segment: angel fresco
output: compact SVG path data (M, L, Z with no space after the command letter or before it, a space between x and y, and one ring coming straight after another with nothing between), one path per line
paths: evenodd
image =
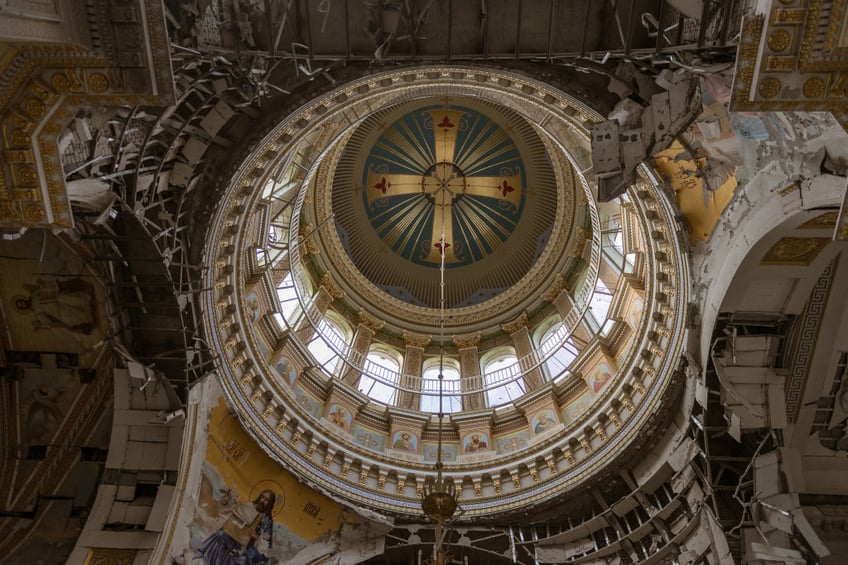
M534 434L537 435L553 428L556 424L552 410L545 410L538 413L533 419L533 426Z
M602 362L596 369L592 371L586 381L590 389L596 394L612 379L612 375L608 365Z
M332 404L326 418L335 425L347 432L350 428L351 420L352 418L349 412L341 406L337 404Z
M394 434L392 448L395 449L415 453L417 450L417 437L409 432L405 431L399 431Z

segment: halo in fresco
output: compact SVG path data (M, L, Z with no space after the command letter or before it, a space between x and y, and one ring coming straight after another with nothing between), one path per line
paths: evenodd
M278 482L271 479L263 479L253 485L250 492L249 500L255 500L264 490L270 490L275 493L276 499L274 503L274 508L272 512L272 517L277 518L282 511L286 501L284 489Z

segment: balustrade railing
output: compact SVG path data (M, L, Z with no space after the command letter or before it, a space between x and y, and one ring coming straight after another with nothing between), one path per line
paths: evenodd
M334 331L319 331L324 314L316 305L313 295L301 277L305 276L302 247L306 244L300 232L300 222L308 186L316 173L317 163L306 166L310 157L317 154L313 147L309 146L298 151L282 166L275 171L281 178L268 180L266 198L284 201L285 207L292 207L287 222L273 221L275 241L269 243L265 258L272 269L288 259L292 286L300 306L296 308L282 308L283 314L277 317L291 330L299 329L306 323L314 328L312 339L322 339L328 348L348 367L371 379L400 391L423 394L439 392L439 380L393 371L368 359L366 355L353 349L350 342ZM577 327L596 328L603 326L604 320L594 319L590 309L596 290L601 260L608 255L623 255L609 235L610 229L602 230L598 210L591 190L583 175L578 175L582 190L587 198L591 231L591 246L586 271L572 297L572 308L547 334L545 339L513 364L483 375L464 376L460 381L442 381L443 393L450 395L470 395L505 386L517 381L530 371L540 370L553 380L570 368L562 363L562 357L577 357L580 352L571 339ZM298 195L292 199L293 185L299 179ZM288 228L288 241L279 231ZM620 273L623 264L610 265ZM338 374L341 370L338 365L335 370Z

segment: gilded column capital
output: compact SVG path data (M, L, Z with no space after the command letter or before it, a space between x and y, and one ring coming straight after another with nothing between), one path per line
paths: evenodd
M403 330L403 335L405 346L410 347L423 348L428 346L432 340L432 335L427 335L414 333L407 330Z
M346 293L338 287L329 272L326 272L322 277L320 281L320 286L324 287L334 300L343 297Z
M541 293L541 297L548 302L554 302L559 295L566 289L565 279L561 273L557 273L551 285L545 291Z
M455 345L460 349L472 348L478 346L481 338L481 331L476 331L468 334L456 335L452 336L452 339Z
M527 327L529 322L528 317L526 311L520 314L517 318L500 326L502 330L510 334L512 334L518 331L523 328Z
M577 226L575 230L575 241L574 248L578 254L582 256L584 247L587 243L591 241L591 230L586 228L582 226Z
M306 223L301 225L298 231L298 235L302 238L306 238L316 227L311 223Z
M386 322L375 318L369 314L363 309L361 307L358 313L358 318L359 324L365 327L375 333L382 329Z
M320 249L312 238L310 237L315 229L315 225L308 223L301 226L299 230L299 235L301 239L301 248L304 254L310 254L314 255L320 253Z

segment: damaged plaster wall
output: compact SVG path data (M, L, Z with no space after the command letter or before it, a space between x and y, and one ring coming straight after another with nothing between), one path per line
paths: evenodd
M710 490L698 468L698 463L705 453L694 413L705 409L704 386L700 370L691 358L686 360L681 368L684 389L678 403L675 417L662 437L632 468L619 470L631 490L628 496L605 506L606 510L592 520L550 537L540 539L536 545L536 558L542 563L560 563L594 552L597 544L592 535L607 527L618 534L618 539L610 544L629 555L633 563L646 561L692 563L704 560L711 563L728 563L731 558L727 542L709 502ZM608 555L609 563L621 563L619 554ZM648 535L636 536L634 531L650 531Z
M767 116L770 127L781 128L766 139L740 139L742 163L737 174L738 188L707 243L692 250L693 301L697 308L701 327L699 361L704 367L708 360L712 331L723 299L738 269L751 247L767 233L797 213L818 208L834 208L840 205L845 192L846 180L823 167L826 156L829 163L848 163L848 135L829 113L775 113Z
M67 562L78 564L87 563L91 548L134 548L138 550L133 562L139 564L148 562L153 548L160 538L174 491L173 482L179 461L183 435L182 409L169 383L164 379L156 377L152 370L131 360L127 369L114 368L114 415L105 475L97 490L97 495L88 519Z
M594 124L591 129L593 173L596 180L599 201L606 202L622 194L635 180L636 169L647 157L667 148L674 140L695 118L701 110L700 91L698 79L685 69L664 69L654 75L639 69L632 63L622 61L610 75L609 91L621 97L619 101L608 115L608 119Z
M736 188L705 241L692 241L694 325L701 327L698 343L691 343L706 371L710 366L719 379L722 406L728 434L737 442L741 453L754 451L733 495L743 510L739 525L729 530L734 536L741 535L744 562L806 563L832 553L808 519L803 497L822 489L834 494L845 472L844 457L823 448L814 453L809 450L820 447L817 436L810 434L819 391L829 389L831 371L820 363L831 361L838 329L830 322L842 316L844 300L827 301L828 330L815 330L827 334L814 345L822 351L809 359L800 400L800 412L790 413L791 365L776 365L775 356L779 340L760 335L745 335L732 324L716 333L717 322L734 316L743 321L745 313L779 321L786 315L799 315L820 275L826 280L843 247L839 243L820 248L799 261L791 253L781 260L779 253L769 264L769 252L801 223L836 211L842 202L846 191L845 165L848 161L848 135L829 113L770 113L742 115L744 132L735 136L722 148L735 171ZM826 246L831 238L832 229L816 240L807 231L794 232L797 241ZM748 494L743 495L745 481L754 486ZM702 185L705 202L711 193ZM739 115L728 115L739 126ZM750 446L754 437L759 437L759 445Z

